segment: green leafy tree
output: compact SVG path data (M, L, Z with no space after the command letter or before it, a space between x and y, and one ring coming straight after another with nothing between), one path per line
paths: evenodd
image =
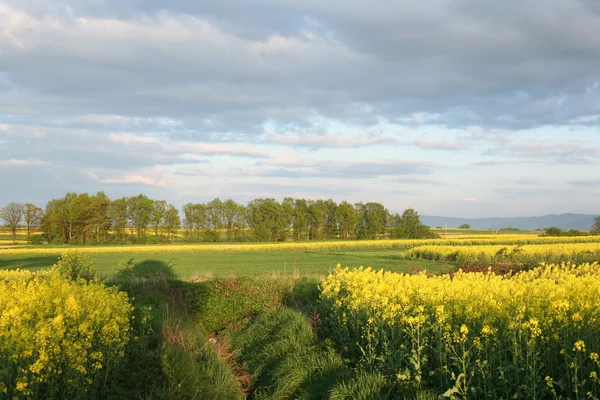
M341 239L348 239L350 233L354 231L357 223L357 216L356 211L353 205L343 200L337 207L335 211L335 217L339 230Z
M154 236L156 240L160 239L159 231L163 224L167 207L167 202L163 200L154 200L151 215L151 223L154 230Z
M205 204L198 204L188 203L183 206L184 218L184 223L186 227L186 234L189 241L198 241L200 240L207 225L207 216Z
M431 231L429 227L421 223L419 213L410 207L409 209L405 210L402 215L396 214L394 217L394 236L397 238L408 239L429 238L438 237L438 235Z
M141 193L140 195L130 198L128 204L128 210L132 231L134 230L136 234L136 243L140 243L146 234L146 231L151 222L154 207L154 203L151 199Z
M261 242L282 240L281 232L285 230L285 217L281 205L274 199L266 198L268 199L256 199L251 201L246 208L246 212L245 217L247 222L253 233L255 240Z
M178 232L181 225L181 222L178 209L172 205L167 205L166 210L164 216L163 228L166 233L169 240L172 241L175 236Z
M220 229L223 224L223 219L224 209L223 202L217 198L206 204L206 212L207 222L208 228L205 233L205 241L214 242L220 242Z
M286 197L281 204L284 218L285 222L284 232L282 232L284 241L285 239L286 241L289 235L289 230L293 227L294 219L294 212L295 200L290 197Z
M380 203L372 202L365 203L360 202L355 205L357 216L356 235L358 239L376 239L378 235L384 234L386 230L389 214L388 210Z
M47 204L44 212L44 216L42 222L42 229L49 243L65 243L67 236L66 208L65 205L68 198L51 199Z
M4 222L6 227L8 227L11 232L13 244L16 244L16 234L17 230L24 218L25 212L25 205L21 203L12 202L7 205L1 208L0 209L0 217Z
M67 195L67 203L66 201L67 213L66 211L68 226L68 244L77 243L82 245L86 245L87 234L87 223L90 218L91 210L90 206L91 202L90 196L86 193L81 194L71 193Z
M234 230L240 224L242 215L242 210L240 206L233 199L229 199L223 203L223 221L225 225L226 229L226 235L228 243L234 241Z
M551 227L545 229L545 236L562 236L564 235L563 230L557 227Z
M24 221L26 226L27 232L27 242L30 243L31 234L32 230L37 229L41 226L43 215L43 210L39 207L38 207L30 203L25 204Z
M292 224L294 236L297 240L308 239L308 230L309 208L307 201L304 199L296 199L294 203L294 209L293 213Z
M100 191L95 195L91 197L89 218L87 221L87 233L95 238L96 244L106 243L108 232L110 227L109 208L110 210L111 201L104 192Z
M466 223L461 225L457 228L460 229L470 229L471 227L471 225Z
M420 229L421 223L419 215L414 209L410 208L405 210L402 215L396 214L394 218L395 238L401 238L412 239L419 238L420 233Z
M125 244L127 240L128 211L128 198L121 198L111 202L108 211L108 216L109 224L113 227L114 231L123 244Z
M315 201L308 201L308 214L309 236L310 240L317 240L322 238L327 216L327 204L322 200Z
M336 202L331 199L329 199L324 202L325 208L325 222L323 230L323 236L326 238L337 238L339 232L339 228L336 217L336 211L338 206Z

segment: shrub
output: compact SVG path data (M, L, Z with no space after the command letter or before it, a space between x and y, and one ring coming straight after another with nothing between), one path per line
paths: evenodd
M47 240L45 236L40 234L35 234L31 235L29 240L30 244L35 245L41 245L47 242Z
M55 267L58 274L67 279L76 280L83 279L88 281L93 279L95 277L95 273L92 262L90 257L84 254L69 251L62 253Z

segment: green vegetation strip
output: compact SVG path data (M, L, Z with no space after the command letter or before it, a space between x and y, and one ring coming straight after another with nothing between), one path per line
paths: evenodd
M327 275L338 263L351 266L371 266L375 268L384 268L399 272L406 272L422 269L435 273L451 271L453 263L421 260L410 260L402 258L399 251L391 251L372 251L335 253L323 252L279 252L257 253L228 253L216 252L171 254L159 253L137 254L117 254L105 253L92 256L97 270L102 276L111 277L118 272L118 264L132 259L140 273L161 271L166 265L170 265L176 277L185 280L198 280L221 276L242 275L271 275L275 276L298 275ZM57 262L59 256L45 256L5 255L0 252L0 268L37 270L50 267Z

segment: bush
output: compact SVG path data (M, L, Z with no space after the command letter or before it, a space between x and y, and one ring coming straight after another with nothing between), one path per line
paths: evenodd
M218 278L211 281L196 283L173 282L175 285L179 285L192 310L198 318L200 324L206 333L210 334L234 327L241 326L254 316L263 311L280 307L289 296L295 283L292 279L282 279L239 277L241 278Z
M61 276L67 279L76 280L83 279L89 281L95 277L94 267L90 257L84 254L68 251L61 254L57 264L54 267Z
M30 244L35 245L41 245L46 243L47 242L47 238L43 235L39 234L34 234L32 235L31 235L29 240Z

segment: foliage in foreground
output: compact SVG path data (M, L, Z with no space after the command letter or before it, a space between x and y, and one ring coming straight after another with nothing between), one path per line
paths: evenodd
M322 284L322 318L333 340L344 355L358 365L397 380L407 392L429 388L449 397L474 399L521 398L599 398L600 309L595 300L600 298L600 265L595 263L577 266L573 264L543 266L511 277L504 277L488 273L458 273L452 276L405 275L361 268L352 271L338 267Z
M45 272L33 273L26 271L0 271L0 397L26 396L48 398L58 397L73 398L91 398L107 377L111 368L117 364L123 356L130 337L132 310L127 294L106 286L100 282L81 279L73 280L63 277L56 268Z

